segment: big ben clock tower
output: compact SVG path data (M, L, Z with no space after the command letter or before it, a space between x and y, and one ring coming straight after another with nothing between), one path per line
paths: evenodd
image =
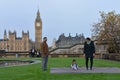
M38 9L37 15L35 21L35 47L36 49L40 49L40 44L42 41L42 20L41 19L39 10Z

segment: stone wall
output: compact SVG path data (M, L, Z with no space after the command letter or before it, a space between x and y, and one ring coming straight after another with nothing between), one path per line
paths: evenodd
M120 54L114 53L111 53L107 54L103 54L102 57L104 59L111 60L120 61Z
M57 48L50 50L50 54L71 54L75 53L76 54L83 53L83 46L84 48L83 44L78 44L74 45L70 47L65 47Z
M50 59L51 58L54 58L59 57L57 58L63 57L67 58L72 57L79 57L80 58L85 57L83 55L85 54L80 53L82 54L49 54ZM101 55L96 53L94 58L100 59L101 57Z
M9 53L4 53L0 54L0 57L3 58L29 58L29 52L7 52Z

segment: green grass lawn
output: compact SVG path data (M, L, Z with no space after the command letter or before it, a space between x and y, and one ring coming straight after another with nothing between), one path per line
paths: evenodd
M21 66L8 67L0 68L0 80L120 80L120 74L101 74L103 73L99 74L82 74L84 73L78 74L50 74L50 68L55 67L70 67L71 62L73 58L49 58L48 66L48 70L46 71L42 71L41 68L41 64L36 64ZM94 66L101 67L120 67L120 62L109 61L105 60L101 60L95 59L94 62ZM79 66L85 66L84 63L85 63L84 58L75 58ZM23 59L18 59L21 60L25 60ZM36 60L40 60L42 59L38 59ZM24 59L27 60L29 59Z

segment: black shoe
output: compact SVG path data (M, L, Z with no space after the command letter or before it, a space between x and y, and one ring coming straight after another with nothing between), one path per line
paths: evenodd
M92 68L89 69L92 70Z
M42 69L42 71L46 71L48 69Z

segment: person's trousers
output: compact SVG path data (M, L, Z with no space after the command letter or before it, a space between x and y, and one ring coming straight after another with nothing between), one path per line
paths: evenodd
M46 55L47 56L43 56L42 59L42 69L43 71L47 70L47 68L48 56Z
M93 61L93 57L88 57L86 57L86 68L88 71L88 66L89 58L90 58L90 68L92 71Z

